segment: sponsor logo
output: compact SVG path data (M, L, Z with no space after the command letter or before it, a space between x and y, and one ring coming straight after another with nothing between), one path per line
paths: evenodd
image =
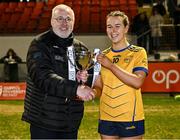
M166 72L165 72L162 70L158 70L154 71L152 75L152 79L155 83L160 84L165 83L166 87L166 89L169 89L171 84L176 84L180 79L180 75L178 71L176 70L170 70Z
M55 60L61 61L64 62L64 58L62 56L56 55L55 56Z
M135 129L136 128L133 124L132 126L126 127L126 130Z

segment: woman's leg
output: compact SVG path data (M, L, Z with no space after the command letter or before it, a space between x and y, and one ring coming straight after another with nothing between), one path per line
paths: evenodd
M121 137L120 140L142 140L143 139L143 135L138 135L140 136L127 137Z
M106 139L111 140L115 139L114 140L120 139L119 138L119 136L111 136L100 134L102 135L100 135L102 140Z

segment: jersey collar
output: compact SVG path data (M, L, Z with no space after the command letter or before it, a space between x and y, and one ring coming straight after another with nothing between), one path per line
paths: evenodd
M111 51L114 52L121 52L125 50L131 46L131 44L128 45L128 46L124 48L119 50L114 50L111 46Z

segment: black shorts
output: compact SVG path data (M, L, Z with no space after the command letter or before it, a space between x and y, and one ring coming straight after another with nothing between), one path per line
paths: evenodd
M127 137L140 136L138 135L143 135L145 131L144 128L144 120L131 122L119 122L109 121L99 120L98 132L101 134L111 136Z

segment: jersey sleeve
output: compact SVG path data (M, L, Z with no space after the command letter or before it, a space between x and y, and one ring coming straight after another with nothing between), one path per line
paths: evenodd
M134 65L133 72L138 71L143 71L147 74L145 75L148 75L148 63L147 54L144 48L142 49L137 53L136 57L135 61L136 60Z

